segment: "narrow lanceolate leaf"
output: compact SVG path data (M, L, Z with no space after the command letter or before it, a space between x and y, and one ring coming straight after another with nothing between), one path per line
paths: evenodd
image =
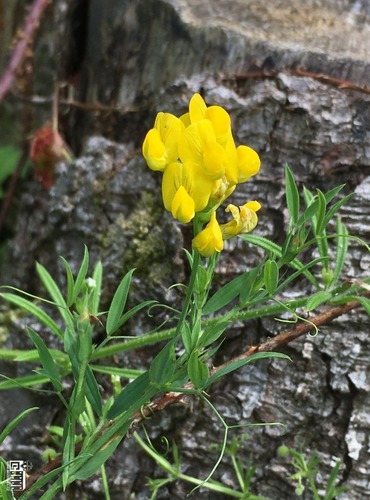
M266 289L270 295L273 295L276 291L279 279L279 269L277 263L273 259L268 259L264 267L264 281Z
M100 298L102 285L103 267L101 262L99 261L96 265L94 269L92 278L95 282L95 287L92 294L89 305L90 305L90 311L92 315L98 314L99 310Z
M239 237L252 244L264 249L280 258L282 257L282 250L280 246L273 242L267 239L257 235L249 234L244 234ZM318 282L314 276L308 270L306 266L296 258L289 261L289 266L294 268L294 269L302 271L302 274L317 288L319 288Z
M354 300L357 300L362 306L365 310L368 315L370 315L370 299L369 299L365 297L357 296L359 297L354 297Z
M209 373L208 367L199 359L199 354L198 349L192 352L189 358L187 366L187 370L189 378L196 389L201 389L205 386L208 379Z
M324 221L326 212L326 200L324 195L318 188L317 192L318 206L316 217L315 232L316 236L318 236L322 235L322 234L325 229Z
M342 206L354 196L354 193L350 193L340 200L335 203L328 211L324 219L323 224L325 227Z
M86 461L76 473L72 475L70 479L71 481L78 480L85 480L92 476L96 471L98 471L102 464L104 464L113 453L116 448L123 438L125 433L129 428L132 422L128 421L121 431L122 433L118 434L114 437L88 460Z
M73 319L71 314L67 307L67 305L59 288L50 274L41 264L37 263L36 268L37 268L37 272L41 280L48 292L50 296L58 308L60 314L63 319L68 326L73 329Z
M127 385L116 398L112 406L109 410L107 416L108 419L112 419L125 412L137 402L139 402L140 406L145 403L140 401L141 399L146 398L146 394L148 393L148 398L150 397L149 392L150 382L149 371L145 372ZM153 395L154 393L157 391L153 391Z
M214 383L217 380L227 374L245 365L250 363L261 359L272 358L279 358L289 360L291 360L290 357L284 354L275 352L259 352L248 357L232 362L221 368L217 370L214 374L210 376L207 382L205 387L207 387Z
M306 310L309 312L314 310L320 305L326 302L332 298L332 294L329 292L322 290L320 290L309 298L306 305Z
M107 334L110 336L119 328L120 324L120 320L126 303L131 281L132 275L135 269L131 269L125 276L122 280L115 293L110 307L108 313L106 327Z
M325 194L326 203L329 204L334 198L345 186L345 184L342 184L332 189L326 193Z
M6 426L0 434L0 444L2 444L4 440L19 423L31 412L40 409L37 407L33 407L23 411L8 424Z
M176 340L171 340L173 341L168 342L165 346L154 359L151 364L149 371L150 380L155 384L161 386L165 385L169 381L173 375L175 370L176 365L175 344Z
M336 229L337 231L336 244L336 250L335 265L333 277L333 283L337 282L340 277L341 276L346 259L348 250L348 245L349 241L348 236L348 231L346 227L338 217L337 221L337 225Z
M211 344L217 340L218 340L225 330L229 325L229 321L218 321L216 324L212 325L205 329L202 336L201 336L199 344L200 347L205 347Z
M36 374L38 375L30 375L22 377L17 377L12 379L1 375L1 377L8 379L0 382L0 390L7 390L15 388L25 388L43 384L49 382L49 377L42 375Z
M69 264L64 257L60 257L63 262L66 271L67 285L67 296L66 303L67 307L70 307L73 303L74 280L73 274Z
M287 164L285 167L286 191L286 197L287 205L290 217L293 224L297 223L299 216L300 202L298 189L296 184L292 173Z
M88 365L86 369L85 377L86 383L85 390L85 394L92 407L96 413L101 417L103 409L102 401L97 382L90 366Z
M48 314L39 307L29 300L11 293L0 293L0 296L6 300L16 305L31 314L49 328L52 330L55 335L62 339L63 337L63 333L56 323L52 320Z
M50 274L46 269L46 268L39 263L36 263L36 269L39 276L42 282L49 294L51 298L57 306L61 306L66 307L66 303L62 294L62 293L54 280Z
M28 332L32 341L36 347L38 351L41 363L44 369L42 372L38 372L42 375L47 375L57 391L62 391L63 389L61 382L60 376L53 358L47 347L40 336L34 331L30 328L28 328Z
M203 309L203 314L209 314L217 311L231 302L241 293L244 282L244 275L240 275L224 286L213 295L208 301L205 305Z
M89 254L87 248L85 244L84 251L84 255L82 263L78 273L76 279L73 292L73 302L71 303L75 303L77 297L80 291L87 274L89 263Z
M117 323L116 323L114 331L116 331L133 316L138 312L145 307L147 307L153 305L157 303L157 301L153 300L149 300L141 303L135 306L121 316Z

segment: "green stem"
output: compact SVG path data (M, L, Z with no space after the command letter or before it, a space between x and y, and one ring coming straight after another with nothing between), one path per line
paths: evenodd
M103 464L100 469L101 473L103 489L105 497L106 500L110 500L111 497L110 496L109 487L106 472L105 465Z
M181 332L184 322L188 313L189 308L192 298L196 280L198 269L200 262L200 255L198 251L194 251L193 256L193 260L191 270L191 274L188 287L180 317L175 331L175 336L179 336Z

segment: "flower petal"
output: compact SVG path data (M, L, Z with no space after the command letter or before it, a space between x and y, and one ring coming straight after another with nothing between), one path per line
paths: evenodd
M190 122L193 123L200 120L204 119L207 108L207 107L203 99L199 93L195 93L197 94L194 94L189 103L189 110Z
M220 227L216 218L216 211L212 212L210 220L206 227L193 239L192 244L193 248L199 251L200 254L205 257L210 257L216 252L221 252L224 246Z
M174 218L175 218L181 222L186 223L190 222L194 218L195 212L195 207L194 202L183 186L180 186L175 195L172 201L171 206L171 212Z
M225 109L220 106L211 106L206 109L205 118L210 120L212 124L215 133L216 139L223 147L225 145L231 131L231 120L229 115Z
M260 168L260 159L257 153L251 148L244 145L242 145L237 148L238 168L239 174L238 179L238 183L244 182L256 174L257 174Z
M142 148L142 152L145 159L148 165L152 170L159 171L163 171L167 165L166 150L165 146L157 129L152 128L146 135Z
M243 233L247 233L253 230L256 226L258 222L258 218L255 211L260 210L261 206L257 201L252 201L242 206L236 207L235 205L229 204L225 211L227 212L231 212L233 219L227 223L221 225L221 228L223 239L226 240Z

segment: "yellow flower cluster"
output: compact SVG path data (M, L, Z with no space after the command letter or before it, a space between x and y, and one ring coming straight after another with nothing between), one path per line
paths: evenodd
M206 227L194 237L193 246L204 256L210 256L223 249L223 241L239 234L251 231L257 224L257 212L261 205L254 200L240 207L229 204L226 210L234 218L228 223L219 225L216 216L216 210L220 205L234 190L237 184L243 183L260 170L260 160L258 154L252 149L243 145L236 147L232 134L230 116L221 106L207 107L203 99L198 93L191 98L189 105L189 112L179 118L169 113L158 112L153 128L147 133L143 145L143 155L149 167L153 170L163 172L162 195L165 208L180 222L189 223L196 215L203 221L209 221Z

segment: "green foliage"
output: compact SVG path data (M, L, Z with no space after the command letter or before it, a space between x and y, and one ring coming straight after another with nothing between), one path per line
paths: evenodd
M286 197L289 219L285 240L280 245L256 234L244 234L240 239L263 252L259 265L239 275L210 296L218 255L214 255L203 262L198 251L187 252L191 272L182 307L179 311L150 299L127 308L134 270L130 270L118 284L107 311L100 311L100 299L103 282L103 265L98 261L89 276L90 260L86 246L80 267L75 276L69 263L64 259L66 290L62 291L47 269L39 262L35 268L49 298L41 298L11 287L1 286L0 297L23 312L36 318L47 334L28 328L28 334L35 348L21 351L0 350L1 357L17 363L29 362L38 365L30 375L0 381L0 391L20 387L40 390L40 384L47 384L47 390L59 398L65 410L64 428L50 428L52 439L61 458L61 466L40 477L20 498L26 500L49 482L44 499L52 498L76 480L83 481L100 470L106 498L110 496L104 465L134 423L141 420L164 393L191 394L199 398L213 411L224 431L219 458L205 480L181 474L177 447L173 445L173 463L158 453L150 442L146 443L136 434L136 440L166 473L166 477L149 481L154 495L164 484L179 479L236 498L259 499L250 492L255 468L249 464L246 468L236 455L239 446L234 439L228 446L228 437L234 426L228 425L205 393L216 382L248 364L268 361L272 358L286 362L291 358L280 352L263 352L245 353L215 368L211 362L234 322L284 314L284 321L294 322L300 319L295 309L303 307L308 311L314 311L323 304L337 305L356 299L370 315L370 299L359 294L364 289L370 288L368 281L341 282L351 235L339 217L333 225L332 220L350 195L334 202L343 185L324 193L319 190L314 194L304 188L301 201L300 192L290 169L285 167ZM121 329L139 313L150 313L154 307L164 307L174 327L145 333L136 337L120 337ZM142 370L112 365L110 355L152 345L152 358ZM317 461L315 456L308 460L290 449L299 490L306 479L313 492ZM238 490L225 486L211 478L225 454L231 460L238 485ZM284 294L297 279L306 281L307 289L299 299L285 301ZM332 499L339 489L334 487L340 466L334 468L328 484L326 500ZM111 377L111 390L104 394L100 391L99 376ZM0 438L11 431L31 409L24 412L6 427ZM69 391L66 376L74 383ZM55 348L48 347L52 335ZM314 250L319 257L310 258ZM162 349L154 348L162 341Z
M316 483L316 477L319 471L318 466L320 462L320 458L315 450L310 456L306 457L305 454L292 448L289 448L283 445L278 449L278 455L282 457L291 456L291 464L296 472L289 478L296 483L296 487L295 492L297 496L301 496L308 487L314 500L334 500L341 493L345 492L347 489L346 485L334 486L337 482L341 464L339 460L334 465L329 476L324 495L320 495L318 487Z

